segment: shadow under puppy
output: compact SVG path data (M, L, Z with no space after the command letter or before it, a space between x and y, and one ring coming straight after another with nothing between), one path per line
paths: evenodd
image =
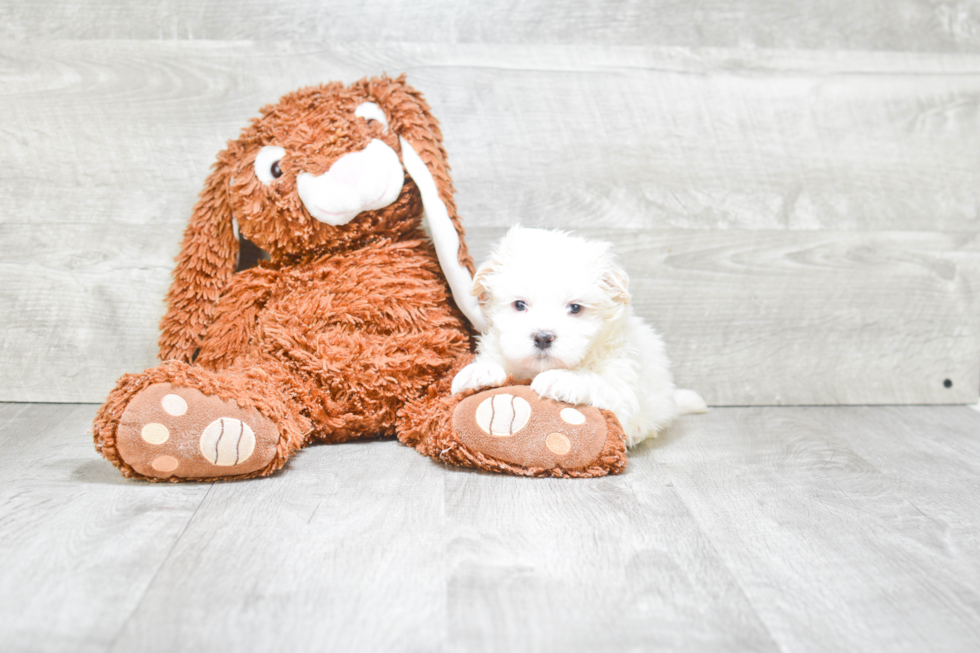
M585 239L563 232L514 226L494 249L490 258L477 271L472 292L479 298L488 326L479 338L477 358L454 377L452 392L501 386L512 376L515 380L533 379L530 387L542 397L573 404L590 405L612 411L620 421L630 446L656 435L682 414L706 412L705 402L694 390L676 390L662 338L631 310L628 273L617 264L609 243Z

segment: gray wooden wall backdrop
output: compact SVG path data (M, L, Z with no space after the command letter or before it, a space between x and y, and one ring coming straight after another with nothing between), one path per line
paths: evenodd
M160 0L152 3L0 0L0 331L0 401L100 401L119 374L154 364L157 323L181 231L213 157L259 107L298 86L402 70L427 97L443 125L462 210L478 258L510 223L574 229L614 240L633 279L637 307L666 335L679 384L699 389L711 405L975 402L980 376L980 8L977 2L838 0L692 0L688 2L481 2L380 0L372 3Z

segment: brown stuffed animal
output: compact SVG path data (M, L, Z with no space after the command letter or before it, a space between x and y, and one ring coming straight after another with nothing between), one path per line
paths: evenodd
M393 434L423 453L448 463L525 475L594 476L621 471L626 463L622 432L612 413L540 399L525 385L454 396L448 391L454 374L471 359L471 323L479 329L483 317L471 290L473 267L457 212L440 131L423 98L403 80L381 77L343 86L340 82L297 90L267 108L219 155L186 230L161 324L160 366L122 377L94 419L95 447L127 476L169 481L244 478L271 474L310 440L330 442ZM271 254L259 266L236 273L239 246L233 219L244 236Z

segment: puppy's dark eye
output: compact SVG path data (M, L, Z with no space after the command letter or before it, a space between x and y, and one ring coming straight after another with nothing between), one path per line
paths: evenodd
M577 314L581 312L582 308L582 306L578 304L572 303L574 304L569 304L568 309L570 314Z
M521 312L525 311L527 308L526 302L519 300L513 302L513 306L516 311Z
M283 174L280 167L278 160L271 164L270 171L273 178L280 178Z
M368 129L371 129L376 125L378 124L378 121L373 119L369 119L366 121Z

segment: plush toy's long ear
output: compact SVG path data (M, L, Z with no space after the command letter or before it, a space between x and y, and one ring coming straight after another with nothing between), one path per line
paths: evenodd
M204 331L212 320L214 305L236 269L239 244L235 235L228 197L228 185L230 172L228 151L223 151L206 181L184 235L167 298L167 310L160 323L159 356L161 360L176 359L191 363Z
M397 79L381 78L367 81L367 91L389 114L391 127L400 138L404 166L418 187L423 201L426 228L433 241L439 261L456 303L477 330L483 330L486 325L479 304L471 293L474 266L465 241L465 231L459 218L453 196L454 191L438 125L422 95L405 83L405 76L401 74Z

